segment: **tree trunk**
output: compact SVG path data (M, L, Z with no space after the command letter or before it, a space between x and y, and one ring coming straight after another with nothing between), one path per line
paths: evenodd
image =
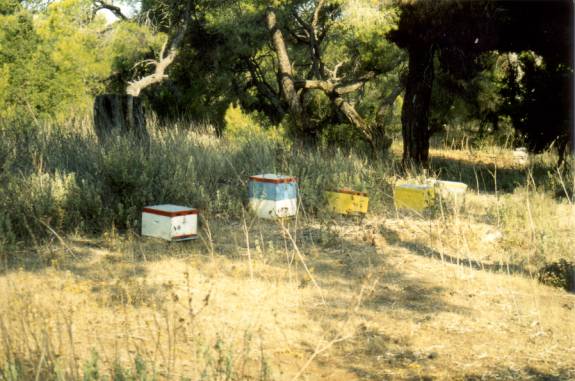
M297 134L302 136L306 140L315 140L315 137L310 128L305 112L298 94L295 88L292 69L283 35L277 24L276 14L272 8L268 8L266 12L266 22L268 30L271 34L272 44L277 56L279 71L279 81L282 92L289 106L289 112L294 124L296 128Z
M94 128L97 136L100 143L103 143L109 137L115 134L131 134L146 145L149 143L149 136L146 127L146 122L142 103L139 98L128 95L105 94L96 97L94 103Z
M404 148L403 155L403 162L404 166L427 167L429 156L429 141L430 135L428 126L432 87L434 76L433 58L434 54L434 50L432 46L411 46L409 49L409 66L407 78L406 89L402 112L402 131Z
M403 88L399 83L391 92L388 96L383 99L376 113L375 122L371 129L371 133L373 141L374 152L373 153L375 157L379 157L388 152L394 140L387 135L386 130L387 125L392 118L388 115L396 100L403 90Z

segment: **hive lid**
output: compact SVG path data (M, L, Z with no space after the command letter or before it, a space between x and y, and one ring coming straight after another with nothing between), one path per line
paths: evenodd
M437 180L435 183L441 187L450 188L452 189L455 188L467 189L468 188L467 184L460 182L451 181L441 180Z
M198 214L198 210L194 208L170 204L163 204L161 205L147 206L143 208L143 212L165 216L170 217L181 216L185 215Z
M278 183L282 183L297 182L297 179L295 177L275 174L257 174L259 175L250 176L249 179L257 182Z
M410 189L423 190L428 190L433 188L433 185L425 184L419 184L403 183L405 184L400 184L396 185L397 187Z
M351 189L345 188L341 188L333 191L332 192L340 193L344 193L353 195L357 195L366 197L369 195L365 192L357 191Z

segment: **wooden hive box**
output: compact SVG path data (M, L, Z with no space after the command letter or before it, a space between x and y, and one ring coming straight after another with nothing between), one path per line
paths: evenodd
M430 184L421 184L406 183L394 185L394 200L395 204L398 209L408 209L421 212L431 207L435 204L435 187Z
M344 214L363 214L367 213L369 200L367 193L346 189L340 189L338 190L325 192L327 200L327 206L329 211Z
M286 217L295 216L297 212L297 205L298 183L295 177L273 174L261 174L250 177L248 189L249 191L249 203L250 209L254 211L257 216L261 218L272 219L280 217Z
M198 210L193 208L169 204L149 206L143 208L142 215L142 236L146 236L155 237L170 241L175 241L188 240L197 238L197 224Z

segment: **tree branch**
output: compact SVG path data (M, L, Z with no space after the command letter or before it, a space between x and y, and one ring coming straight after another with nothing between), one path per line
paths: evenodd
M130 82L126 89L126 93L135 97L139 96L141 91L145 88L153 84L160 82L169 77L165 73L165 71L169 65L173 62L179 52L179 48L189 25L190 7L189 4L184 13L182 22L175 36L171 40L167 39L163 45L160 53L158 61L148 61L148 63L155 66L155 72L136 81ZM169 48L166 54L166 49L168 46L169 41Z
M312 19L311 26L312 29L314 33L314 37L315 37L317 41L318 36L317 34L319 19L320 13L325 1L323 0L319 0L315 8Z
M328 95L335 95L339 96L357 91L360 88L365 85L365 83L374 78L378 74L372 71L365 74L352 82L342 83L338 81L326 80L296 80L295 83L296 88L301 89L318 89L324 91Z
M366 84L365 83L374 78L377 74L376 72L370 71L352 82L340 84L337 85L335 91L339 95L348 94L356 91Z
M338 72L341 67L342 65L343 67L344 61L340 62L335 65L333 70L325 69L330 75L330 80L335 81L339 81L342 79L337 77Z
M111 11L115 16L124 21L130 19L125 15L124 15L120 7L108 2L109 1L103 0L95 0L94 3L97 7L94 12L105 9Z
M330 81L322 80L296 80L294 82L296 89L315 89L324 91L328 95L334 92L336 85Z

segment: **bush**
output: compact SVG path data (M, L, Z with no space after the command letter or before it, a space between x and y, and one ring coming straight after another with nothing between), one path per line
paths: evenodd
M538 279L541 283L560 288L562 288L568 291L575 291L575 263L561 259L561 261L549 263L539 270L538 275Z

